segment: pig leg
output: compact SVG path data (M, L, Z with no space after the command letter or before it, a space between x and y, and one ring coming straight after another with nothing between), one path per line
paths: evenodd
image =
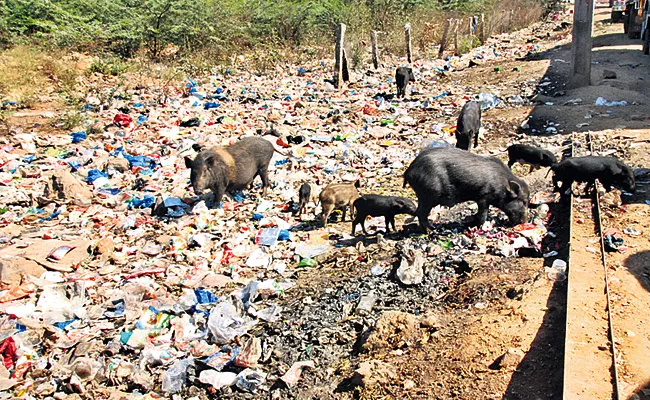
M364 235L368 235L367 234L365 227L365 223L366 215L361 213L357 212L355 217L353 221L353 228L352 235L354 235L355 229L358 224L361 224L362 232L363 230Z
M390 217L390 221L392 225L393 231L396 232L397 232L397 230L395 224L395 215L391 215Z
M529 174L533 172L535 170L535 166L532 164L531 163L529 170L528 174L529 172Z
M480 132L476 131L473 136L474 136L474 148L478 148L478 137L479 133Z
M512 165L514 165L516 161L515 159L509 159L508 164L507 164L510 169L512 168Z
M225 190L217 187L214 187L213 186L212 191L214 195L214 199L215 207L219 207L218 206L222 200Z
M262 180L263 191L262 195L266 198L267 188L269 185L268 174L268 170L267 172L268 165L258 170L258 174Z
M478 202L477 203L478 207L478 211L475 217L476 219L476 225L480 227L481 226L485 223L487 218L489 206L486 201L480 201Z
M321 222L322 220L323 227L326 227L328 218L332 211L334 207L333 205L323 205L322 213L321 218Z
M386 231L387 234L390 233L390 217L389 215L385 215L385 219Z
M432 224L429 222L428 217L432 208L433 208L433 203L429 202L419 201L418 204L415 215L417 216L420 228L423 233L427 233L429 229L433 228Z

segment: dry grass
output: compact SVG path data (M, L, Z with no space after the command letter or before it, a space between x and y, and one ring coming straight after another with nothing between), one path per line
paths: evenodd
M71 90L76 84L79 73L75 67L69 63L69 58L64 57L60 54L26 46L17 46L0 54L0 98L16 101L23 107L31 107L44 96Z

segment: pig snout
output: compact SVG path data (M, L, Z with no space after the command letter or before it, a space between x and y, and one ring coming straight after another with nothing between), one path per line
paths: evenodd
M399 211L402 213L411 215L415 215L417 208L417 207L412 201L408 200L404 202Z

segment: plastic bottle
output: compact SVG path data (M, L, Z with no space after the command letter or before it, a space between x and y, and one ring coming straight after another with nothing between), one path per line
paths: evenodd
M371 291L366 295L360 297L355 313L361 315L366 315L370 313L377 299L376 295L374 291Z

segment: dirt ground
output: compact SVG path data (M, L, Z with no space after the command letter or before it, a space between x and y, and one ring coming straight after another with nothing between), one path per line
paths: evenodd
M509 258L478 254L467 259L473 270L464 278L452 281L444 293L429 291L427 287L407 289L373 278L359 262L327 264L300 272L290 300L282 305L296 316L275 327L266 329L286 345L296 342L296 352L318 351L298 346L300 332L332 322L332 329L318 328L316 337L309 337L313 344L329 343L338 352L313 354L329 365L322 370L303 373L303 381L291 389L271 390L271 398L323 399L397 399L557 399L563 396L568 281L552 281L544 271L554 258ZM501 97L534 95L535 102L487 111L482 119L485 131L479 152L504 158L506 145L519 141L534 142L559 151L573 132L591 131L600 143L598 150L619 156L634 168L647 168L650 137L650 58L642 54L640 41L630 41L622 32L622 24L610 24L608 8L597 8L595 19L592 86L573 90L566 86L571 59L570 28L537 35L514 45L537 45L543 50L531 56L499 63L502 72L494 72L496 64L488 63L444 74L437 83L471 86L480 91L498 91ZM624 199L626 204L619 208L606 208L605 226L617 229L634 228L640 235L624 235L626 251L607 254L622 399L650 398L650 216L648 206L650 177L644 178L633 197ZM346 330L340 320L322 321L309 315L317 308L340 315L334 300L341 293L360 292L371 284L382 289L390 303L382 302L383 311L401 310L417 315L417 321L385 317L381 331L371 329L363 318ZM549 232L543 248L558 251L557 258L568 259L569 251L569 209L563 204L550 204ZM584 251L585 236L572 241L572 261L599 267L591 254ZM44 112L13 114L11 124L26 125L41 122L36 116ZM392 256L379 251L366 254L363 263L393 263ZM367 362L376 381L360 383L354 371ZM377 185L402 194L402 181L384 177L378 180ZM539 187L551 184L544 170L525 177ZM627 100L627 106L607 107L593 105L598 97L611 101ZM604 70L614 71L616 79L603 79ZM527 175L527 167L514 167L518 176ZM232 393L223 398L254 398ZM350 223L334 225L347 232ZM364 241L365 245L378 242L375 238ZM274 354L279 360L289 355ZM572 296L587 296L577 291Z
M528 399L561 398L564 381L564 346L567 282L551 282L543 272L544 260L521 259L502 270L497 264L501 260L485 260L495 268L484 268L456 288L460 307L450 302L438 312L441 317L440 328L424 343L397 354L390 354L383 360L397 367L399 377L378 391L362 390L362 398L487 398ZM647 110L650 91L650 58L642 54L640 41L630 41L622 32L622 25L609 22L609 8L598 8L595 17L592 87L571 90L566 84L571 56L570 44L558 45L529 60L512 60L501 65L503 73L492 73L494 65L485 65L450 74L449 80L499 88L504 96L517 94L521 85L530 80L541 83L549 89L535 99L546 104L493 110L485 114L484 123L490 127L484 151L497 154L511 141L522 138L544 141L573 132L590 131L604 143L600 150L609 150L635 167L647 167L650 117ZM642 232L640 236L625 235L627 250L623 253L607 253L618 361L621 398L648 398L650 374L650 337L647 329L650 313L649 233L647 184L641 183L632 203L605 214L604 226L620 230L630 227ZM568 209L558 206L548 228L557 234L557 249L560 257L566 256ZM581 247L597 234L584 237L578 231L571 262L590 264L598 272L598 259ZM509 349L523 350L521 362L500 369L494 364ZM472 307L471 302L490 290L494 291L494 297L485 310ZM599 96L611 101L625 100L630 104L623 107L601 107L593 105ZM515 286L523 293L511 300L505 295L508 289ZM586 301L587 293L575 288L572 295ZM615 71L617 79L603 79L604 70ZM596 390L596 395L576 398L611 398ZM592 304L595 313L606 316L605 310ZM591 356L582 354L581 360L591 362ZM566 31L558 33L556 38L563 39ZM550 125L558 130L546 131ZM521 71L512 70L521 65Z

